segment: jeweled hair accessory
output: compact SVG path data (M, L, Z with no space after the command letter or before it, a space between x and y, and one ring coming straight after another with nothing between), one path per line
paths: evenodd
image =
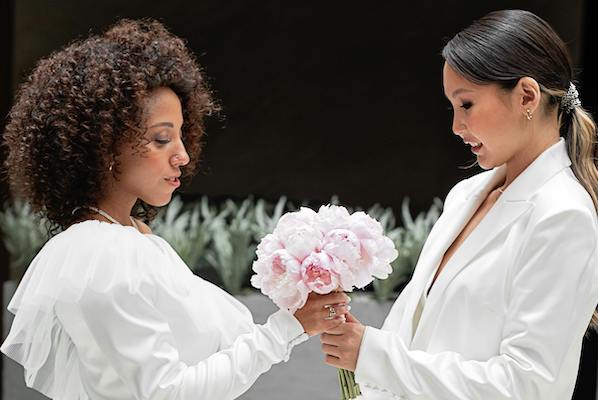
M561 100L561 107L567 115L572 111L575 107L581 106L581 102L579 98L579 94L575 86L571 81L569 87L566 93Z

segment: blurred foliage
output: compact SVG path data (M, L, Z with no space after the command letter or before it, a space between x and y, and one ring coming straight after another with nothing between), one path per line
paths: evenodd
M33 213L28 203L18 199L13 202L5 204L3 211L0 211L0 229L3 233L2 238L10 257L10 276L13 278L20 278L28 266L45 243L50 238L46 227L48 222L46 218L39 214Z
M193 272L197 273L206 268L216 272L221 285L232 294L238 294L249 287L249 278L257 244L267 234L272 232L281 216L287 212L297 210L283 195L276 203L250 197L242 201L227 200L219 204L212 203L204 196L198 200L185 203L178 197L174 197L168 206L164 207L151 224L154 233L168 241ZM409 199L405 197L401 209L401 226L397 226L397 219L392 209L376 204L365 211L372 217L378 220L399 251L399 257L392 263L393 271L387 279L373 281L374 296L380 301L392 300L411 277L424 243L442 208L442 202L436 198L430 209L413 217L409 209ZM48 238L45 217L33 214L27 204L20 201L5 205L5 210L0 213L0 228L4 234L4 243L11 257L11 275L16 278L21 275ZM338 197L333 195L329 203L340 205ZM361 209L344 206L351 212Z
M380 301L393 300L397 295L396 290L402 287L410 280L425 242L433 226L440 216L443 205L441 200L436 198L428 211L420 213L414 220L409 209L409 199L405 198L402 203L401 218L403 226L394 228L395 221L391 209L381 210L370 210L370 215L377 218L387 230L384 230L394 243L400 254L391 265L393 270L387 279L382 280L376 279L373 283L375 297Z

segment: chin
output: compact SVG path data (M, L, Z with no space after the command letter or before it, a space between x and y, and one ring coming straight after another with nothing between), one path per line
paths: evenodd
M483 159L478 158L478 164L482 169L486 170L490 170L499 166L501 164L497 164L495 161Z
M172 194L167 195L169 196L157 197L145 198L141 198L142 201L151 206L157 207L161 207L165 206L171 202L172 198Z

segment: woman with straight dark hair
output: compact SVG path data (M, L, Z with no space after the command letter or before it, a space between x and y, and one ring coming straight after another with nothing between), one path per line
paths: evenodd
M592 325L597 323L595 310L598 299L598 226L596 212L598 205L597 135L595 122L582 107L574 81L572 64L564 43L546 22L528 11L512 10L491 12L453 37L442 50L444 92L454 109L453 130L476 155L478 164L487 171L458 183L447 196L444 211L426 241L412 279L396 301L381 330L364 326L349 314L346 323L321 335L328 365L354 370L365 399L485 399L564 400L572 397L579 365L582 339L594 314Z

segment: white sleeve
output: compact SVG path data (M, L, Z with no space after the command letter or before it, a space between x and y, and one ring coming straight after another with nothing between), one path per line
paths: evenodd
M598 298L596 291L597 268L596 259L597 234L591 217L583 212L570 211L547 218L535 225L530 233L528 243L524 243L519 260L514 266L500 349L497 355L487 360L477 361L464 359L460 354L448 351L432 354L423 351L409 350L402 339L393 332L367 327L362 342L356 370L356 381L364 386L382 390L412 399L482 399L486 400L513 399L537 400L554 398L553 385L567 352L574 343L581 340L589 322Z
M130 388L133 398L157 400L222 400L235 399L250 387L260 374L270 369L272 365L288 358L292 347L307 338L300 323L289 313L281 310L271 315L266 324L256 325L250 333L240 335L229 348L223 349L195 365L187 365L181 361L173 335L166 320L150 299L140 293L130 291L124 283L113 288L109 292L99 293L87 290L79 302L84 321L100 349L109 360L126 385Z

